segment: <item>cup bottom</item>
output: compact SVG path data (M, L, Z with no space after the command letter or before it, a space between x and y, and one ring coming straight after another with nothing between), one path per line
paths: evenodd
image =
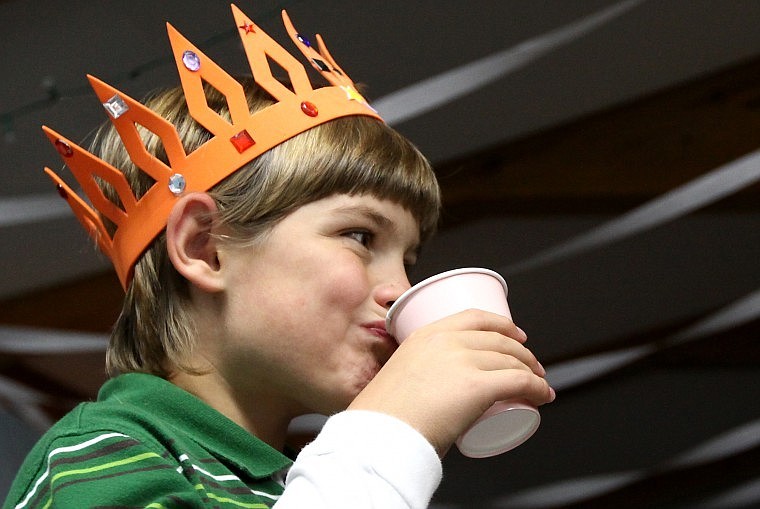
M522 444L534 434L540 423L540 414L536 408L524 403L512 401L501 401L496 403L483 414L456 442L457 447L463 455L473 458L484 458L504 453Z

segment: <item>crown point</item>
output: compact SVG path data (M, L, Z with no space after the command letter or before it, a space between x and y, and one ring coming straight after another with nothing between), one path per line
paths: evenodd
M73 154L73 150L70 145L70 144L60 138L55 141L55 147L58 152L64 157L71 157Z
M201 66L200 57L194 52L190 50L185 50L182 56L182 61L185 67L190 71L195 72L199 70Z
M238 151L240 153L242 153L249 148L254 145L255 145L255 141L246 130L242 130L242 131L235 135L230 138L230 140L233 145Z
M318 110L317 106L312 103L308 101L303 101L301 104L301 110L307 115L311 117L316 117L318 114Z
M180 195L185 190L186 184L185 177L181 174L173 174L169 179L168 183L168 187L171 192L176 196Z
M117 119L129 110L129 107L123 99L117 94L110 98L106 102L102 103L107 112L110 114L113 119Z

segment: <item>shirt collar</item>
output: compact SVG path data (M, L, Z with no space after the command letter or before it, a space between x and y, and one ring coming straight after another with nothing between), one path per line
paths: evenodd
M153 375L138 373L128 373L109 380L100 390L98 401L106 401L114 399L135 404L148 419L158 421L187 435L199 445L257 479L268 477L290 466L293 462L282 453L259 439L195 396L166 380Z

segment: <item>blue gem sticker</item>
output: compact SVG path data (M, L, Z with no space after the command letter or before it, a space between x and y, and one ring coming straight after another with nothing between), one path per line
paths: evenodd
M182 60L183 64L189 71L195 72L199 70L201 66L200 58L194 51L187 50L183 53Z

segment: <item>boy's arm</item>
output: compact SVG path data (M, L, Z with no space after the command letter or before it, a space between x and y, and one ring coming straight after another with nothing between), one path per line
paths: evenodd
M312 508L349 509L380 508L389 509L421 509L426 508L442 477L441 461L431 444L420 434L407 424L393 417L375 412L351 410L332 416L316 439L302 450L288 475L284 494L274 507L278 509Z

